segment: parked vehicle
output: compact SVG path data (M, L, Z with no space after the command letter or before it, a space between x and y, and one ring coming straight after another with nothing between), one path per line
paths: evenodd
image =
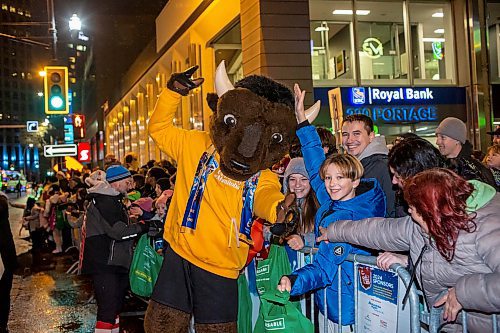
M2 190L6 192L15 192L16 190L16 186L20 179L21 185L21 191L26 191L27 183L27 181L24 174L20 173L19 171L5 170L1 170Z

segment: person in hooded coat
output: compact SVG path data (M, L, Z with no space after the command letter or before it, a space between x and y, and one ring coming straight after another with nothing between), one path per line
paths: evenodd
M356 220L368 217L385 216L386 206L385 196L379 183L376 179L360 179L364 171L362 165L353 155L332 154L327 160L321 145L321 141L315 129L305 118L303 111L303 102L304 94L296 84L295 91L295 96L299 95L299 101L296 105L296 115L299 122L297 132L301 145L307 172L310 177L310 182L320 204L316 216L315 227L318 236L320 227L325 228L339 220L349 219ZM290 291L292 296L300 295L311 290L316 290L315 301L321 313L329 319L329 331L333 331L339 322L338 292L342 294L341 325L353 325L355 320L353 274L353 263L344 261L349 253L369 255L366 250L343 243L321 243L313 263L306 266L281 279L278 289ZM338 265L342 266L343 273L341 291L337 282L338 276ZM325 313L325 305L324 290L326 286L327 313ZM320 331L325 328L320 324Z

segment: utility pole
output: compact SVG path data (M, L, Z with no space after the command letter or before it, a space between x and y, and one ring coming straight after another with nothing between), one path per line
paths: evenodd
M49 33L52 34L52 61L55 63L57 60L57 31L55 21L54 4L53 0L47 0L48 21L49 23Z

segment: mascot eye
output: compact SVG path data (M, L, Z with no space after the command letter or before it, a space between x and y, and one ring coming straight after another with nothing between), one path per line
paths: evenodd
M230 127L234 127L236 125L237 121L235 116L231 114L226 114L223 119L224 123L228 126Z
M278 133L274 133L271 137L271 138L274 143L281 143L283 141L283 137L282 134Z

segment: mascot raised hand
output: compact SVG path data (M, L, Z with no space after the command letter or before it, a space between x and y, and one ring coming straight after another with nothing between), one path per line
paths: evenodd
M269 169L288 152L296 127L293 93L287 87L266 77L253 75L240 80L234 85L229 81L223 61L216 70L216 86L217 96L208 102L214 112L210 121L209 132L183 129L174 126L172 121L182 97L203 83L203 78L191 79L197 67L172 75L165 90L161 94L149 122L149 133L159 148L177 162L176 186L165 224L164 238L168 244L164 254L164 261L147 310L145 320L146 333L168 332L175 333L187 333L191 315L194 319L196 333L214 333L237 332L237 319L238 301L237 278L246 261L251 240L250 232L254 215L273 222L287 209L282 203L283 197L277 176ZM313 118L319 110L318 104L306 112Z

